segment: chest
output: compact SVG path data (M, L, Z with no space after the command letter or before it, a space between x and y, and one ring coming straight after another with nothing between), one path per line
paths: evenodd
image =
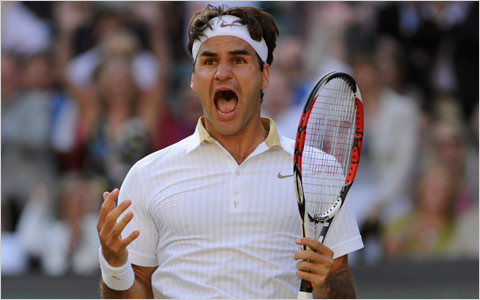
M292 164L290 159L282 156L270 155L267 160L258 157L246 161L240 165L234 164L227 160L220 160L217 164L190 163L184 168L177 170L172 170L172 176L165 176L168 180L151 201L150 211L159 231L160 236L190 239L208 242L213 240L217 242L222 239L229 240L240 236L253 237L270 237L274 231L279 234L290 234L300 228L293 178L278 175L292 174Z

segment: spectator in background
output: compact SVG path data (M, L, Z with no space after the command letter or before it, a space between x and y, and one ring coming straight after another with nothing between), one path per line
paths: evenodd
M51 196L44 184L39 181L30 192L30 198L22 214L16 234L28 255L39 260L42 271L51 276L59 276L70 272L80 275L91 275L98 271L98 260L97 256L99 244L95 234L95 227L99 204L97 196L105 186L99 181L93 177L89 178L79 173L66 173L59 184L58 193L55 201L51 201Z
M377 187L381 187L380 191L373 193L371 200L377 208L370 217L377 219L381 210L385 209L397 199L405 195L407 180L410 174L417 149L417 142L419 110L414 100L383 85L379 78L378 68L374 60L365 56L358 56L352 62L355 77L361 89L364 101L365 117L365 135L360 173L356 180L356 185L361 186L368 177Z
M305 67L311 76L318 77L334 70L349 73L351 72L351 68L348 63L348 49L345 43L344 36L347 29L361 14L354 11L354 6L347 2L339 1L314 1L306 3L305 27L306 35L305 39L304 60ZM360 11L364 13L366 9Z
M177 116L179 123L182 139L192 134L195 130L198 120L203 114L203 109L196 93L185 84L185 88L181 90L180 101L180 109L178 112Z
M418 257L433 256L445 253L453 232L455 217L454 207L455 203L455 190L454 177L450 174L448 169L441 165L437 164L431 166L425 171L420 179L416 194L412 211L395 221L387 224L383 238L385 255L390 258L402 256L411 257Z
M15 104L21 89L21 83L20 60L17 54L3 52L1 59L1 123L2 137L5 136L5 116L9 115L9 112L14 103ZM20 203L8 195L12 189L4 184L2 188L1 195L2 200L1 204L2 220L2 224L1 228L2 232L2 241L4 232L10 232L14 230L22 207L22 203ZM5 153L7 146L3 138L2 139L1 148L1 152ZM5 174L2 166L2 175ZM9 268L5 266L7 270Z
M295 139L298 124L304 104L312 87L315 82L314 77L310 78L306 78L306 69L303 62L304 56L304 43L300 38L291 36L280 37L277 44L277 53L275 59L275 64L271 69L271 74L269 86L265 91L265 96L262 105L262 111L266 116L270 117L274 120L278 130L287 137Z
M93 107L94 120L92 129L86 141L86 167L105 176L111 188L120 186L130 167L140 158L149 153L150 149L150 138L144 121L135 115L135 109L138 102L138 89L133 79L129 57L123 56L112 56L103 61L95 72L95 82L97 90L96 99L97 107Z
M53 191L55 182L58 175L55 157L51 151L51 144L50 137L52 124L54 117L54 104L58 95L58 91L54 89L54 79L51 72L53 61L49 52L35 54L22 61L19 71L21 82L21 89L16 92L11 92L16 95L11 99L2 99L2 204L7 205L11 203L20 208L24 206L28 197L29 190L38 180L42 180L48 187L48 191Z
M464 113L468 117L478 99L478 89L469 87L477 85L479 80L478 75L478 3L465 1L425 2L408 1L403 2L390 2L379 7L376 13L377 33L391 35L401 44L405 46L407 57L406 66L408 70L409 81L417 86L422 93L425 100L422 104L426 110L432 110L436 91L440 90L445 93L454 93L461 103Z
M20 60L17 55L13 54L14 53L3 52L1 58L1 92L2 114L7 110L9 105L15 101L9 101L14 98L20 89L21 85Z
M362 97L364 101L365 123L365 132L361 163L353 186L349 195L355 195L356 201L352 201L365 243L365 257L373 261L381 255L379 230L382 224L388 223L402 213L409 209L408 194L409 180L417 150L419 111L415 101L409 97L401 94L382 84L378 67L374 59L367 55L358 55L352 59L353 75L361 89Z
M303 108L303 104L305 103L309 93L316 81L315 76L308 76L307 69L305 66L305 50L304 52L305 43L301 38L292 36L280 37L277 44L278 52L275 58L275 63L273 72L281 72L287 80L288 89L291 89L291 94L286 97L294 97L291 99L287 99L293 109Z
M282 71L277 68L273 67L270 72L269 85L266 89L262 106L262 112L264 115L273 119L277 128L281 133L290 138L295 139L298 125L303 108L301 105L295 106L293 102L294 100L294 93L292 84L288 81L288 77Z
M430 150L424 161L432 161L443 164L452 176L455 188L456 200L454 208L457 214L463 213L470 209L474 203L473 195L478 188L478 157L475 157L466 143L464 126L460 122L453 120L444 120L433 123L431 127L431 142Z
M156 136L159 129L163 130L170 112L164 102L167 88L169 82L167 74L170 67L170 56L165 27L162 22L164 13L162 4L156 3L136 3L132 2L116 5L99 4L93 7L94 11L85 11L83 3L64 2L56 6L56 18L59 31L57 46L57 55L59 59L59 73L65 85L76 101L80 111L93 105L92 101L95 97L95 88L92 76L99 63L111 56L128 56L130 61L132 76L138 91L135 107L135 114L143 120L153 142L151 151L171 143L157 142ZM93 47L74 57L74 46L72 39L82 40L79 36L89 40L93 40ZM83 115L82 126L84 132L88 132L92 123L92 116ZM93 15L93 25L88 22ZM131 13L125 15L126 10Z
M130 55L132 59L132 64L134 72L134 78L140 89L145 90L151 89L156 83L158 76L158 62L154 55L149 51L143 48L134 31L130 28L124 15L121 10L99 3L97 8L93 14L91 34L94 42L93 47L84 52L72 57L68 65L68 72L69 80L76 86L80 87L91 84L94 70L102 60L102 59L111 55L120 54ZM68 15L73 15L71 10L80 9L75 7L84 4L73 4L72 3L58 6L62 13L69 11ZM78 34L78 30L82 30L81 24L86 21L86 17L82 20L78 20L78 24L74 24L71 34L73 35ZM126 32L130 33L128 38L135 41L127 41L124 36L120 36ZM83 32L87 31L83 28Z

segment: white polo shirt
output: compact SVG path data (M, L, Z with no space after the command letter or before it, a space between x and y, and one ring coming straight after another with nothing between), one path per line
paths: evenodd
M200 118L194 134L175 144L145 157L132 167L121 188L119 202L127 198L131 200L134 217L123 233L124 237L137 228L141 235L128 247L131 263L141 266L158 266L152 277L153 294L157 298L295 298L301 281L296 275L296 262L293 258L295 252L301 248L294 241L301 236L301 226L292 176L279 178L293 173L293 159L294 141L279 134L272 120L262 117L262 123L269 133L266 139L239 165L223 147L207 133ZM354 215L347 201L332 225L325 243L338 257L363 247Z

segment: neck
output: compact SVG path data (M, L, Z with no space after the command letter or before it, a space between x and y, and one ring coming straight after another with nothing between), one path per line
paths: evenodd
M257 119L249 123L236 134L228 135L218 133L207 121L204 125L208 133L214 138L229 152L239 165L256 149L256 147L266 139L268 132L263 126L260 118Z

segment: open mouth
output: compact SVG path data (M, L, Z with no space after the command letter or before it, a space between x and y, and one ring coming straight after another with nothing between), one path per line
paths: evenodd
M238 103L238 98L235 92L231 90L220 90L215 93L214 100L217 110L221 115L223 115L227 116L233 114Z

